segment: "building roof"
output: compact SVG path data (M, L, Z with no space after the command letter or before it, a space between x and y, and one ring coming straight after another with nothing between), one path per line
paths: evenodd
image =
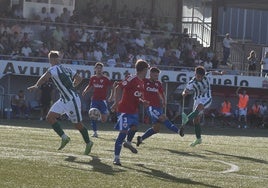
M268 10L268 0L212 0L218 4L218 6L224 6L233 7L249 9L253 9Z

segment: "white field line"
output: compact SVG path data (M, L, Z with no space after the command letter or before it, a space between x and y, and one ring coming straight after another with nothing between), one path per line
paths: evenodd
M237 165L230 163L220 160L211 160L213 161L222 163L227 165L231 167L230 168L224 171L221 171L221 173L228 173L235 172L239 171L239 167Z
M46 151L40 150L26 149L22 149L6 147L0 147L0 158L8 158L17 159L21 160L26 159L35 161L39 159L40 160L49 161L50 164L58 164L71 167L75 167L78 169L87 169L85 170L93 169L93 166L88 163L95 157L91 155L88 156L71 153L66 153ZM155 163L151 163L145 162L147 163L143 165L150 166L161 167L167 167L171 169L180 169L179 172L190 175L192 173L188 171L206 172L212 174L218 173L219 174L228 174L228 172L231 176L235 176L244 177L258 179L268 180L268 177L253 176L243 175L232 173L239 171L239 167L237 165L220 160L212 160L212 161L221 163L230 166L230 168L224 171L205 170L193 168L188 168L172 165ZM83 163L71 163L68 161L62 160L62 162L55 160L48 160L51 158L56 157L54 156L73 157L77 158L73 161L87 161ZM123 158L123 164L142 164L142 162L133 161ZM113 166L112 164L113 158L97 158L101 161L109 163ZM124 168L124 166L120 167L114 166L120 168ZM23 155L26 151L27 155ZM132 172L135 173L137 172Z

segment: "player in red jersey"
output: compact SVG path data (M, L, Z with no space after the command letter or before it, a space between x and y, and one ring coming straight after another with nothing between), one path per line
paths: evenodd
M106 122L109 114L108 108L106 100L109 88L111 87L113 83L112 82L109 78L104 75L103 74L103 67L104 67L103 63L99 62L98 61L95 65L95 75L91 76L89 83L86 87L82 93L82 96L86 96L85 95L92 87L93 89L93 95L92 93L90 108L96 108L100 110L101 114L101 120L102 122ZM94 132L93 137L98 137L97 130L97 121L93 120L91 120L91 124Z
M120 160L120 154L122 147L122 143L124 147L130 149L133 153L137 153L137 150L131 144L132 139L133 139L138 128L139 120L138 113L139 107L139 103L144 103L146 106L147 101L143 99L144 85L143 80L146 76L149 66L147 62L143 60L137 60L135 65L136 73L135 75L131 75L121 82L115 87L114 96L115 101L111 108L113 110L117 110L118 114L118 120L115 128L120 131L118 136L115 142L114 157L114 165L121 165ZM127 140L125 143L124 141L127 136Z
M151 67L150 70L150 77L144 79L144 99L148 101L149 101L149 105L146 109L146 115L150 118L152 126L152 127L147 130L142 136L138 136L137 139L137 146L139 146L142 142L142 141L151 136L159 132L161 123L162 124L164 124L167 128L176 133L178 133L182 136L184 136L183 129L183 128L179 129L168 119L164 113L163 109L165 108L166 104L164 91L162 85L162 84L158 79L160 73L159 69L155 67Z

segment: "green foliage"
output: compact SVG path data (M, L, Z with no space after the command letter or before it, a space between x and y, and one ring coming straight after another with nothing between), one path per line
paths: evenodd
M83 155L85 145L79 132L73 129L69 123L63 122L65 131L71 138L71 142L61 151L57 150L61 140L45 122L27 120L15 121L6 121L0 120L0 175L0 187L88 187L154 187L195 187L249 187L266 187L268 182L268 152L267 148L268 142L268 129L244 129L209 127L203 127L203 143L193 148L188 145L194 140L193 127L186 127L186 133L183 138L170 132L163 128L162 132L146 140L138 148L138 154L134 154L122 147L121 158L122 167L112 165L113 158L114 142L119 132L113 130L113 124L100 125L99 138L91 138L94 142L92 153L88 156ZM140 131L144 131L149 126L143 124ZM138 132L135 136L143 134Z

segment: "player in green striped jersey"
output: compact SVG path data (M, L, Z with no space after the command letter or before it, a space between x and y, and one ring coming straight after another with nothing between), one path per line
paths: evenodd
M91 152L91 149L93 145L93 141L90 141L87 129L84 126L82 122L81 106L81 102L77 92L75 88L82 80L82 79L75 71L60 64L59 51L51 51L48 55L49 61L51 66L38 80L35 85L28 87L28 91L32 91L40 87L40 86L51 78L60 93L60 98L53 104L48 113L46 119L52 126L55 132L60 136L62 140L60 145L59 150L63 149L70 141L70 137L68 137L62 129L58 119L61 115L66 114L74 125L80 132L86 144L86 148L84 154L87 155Z

